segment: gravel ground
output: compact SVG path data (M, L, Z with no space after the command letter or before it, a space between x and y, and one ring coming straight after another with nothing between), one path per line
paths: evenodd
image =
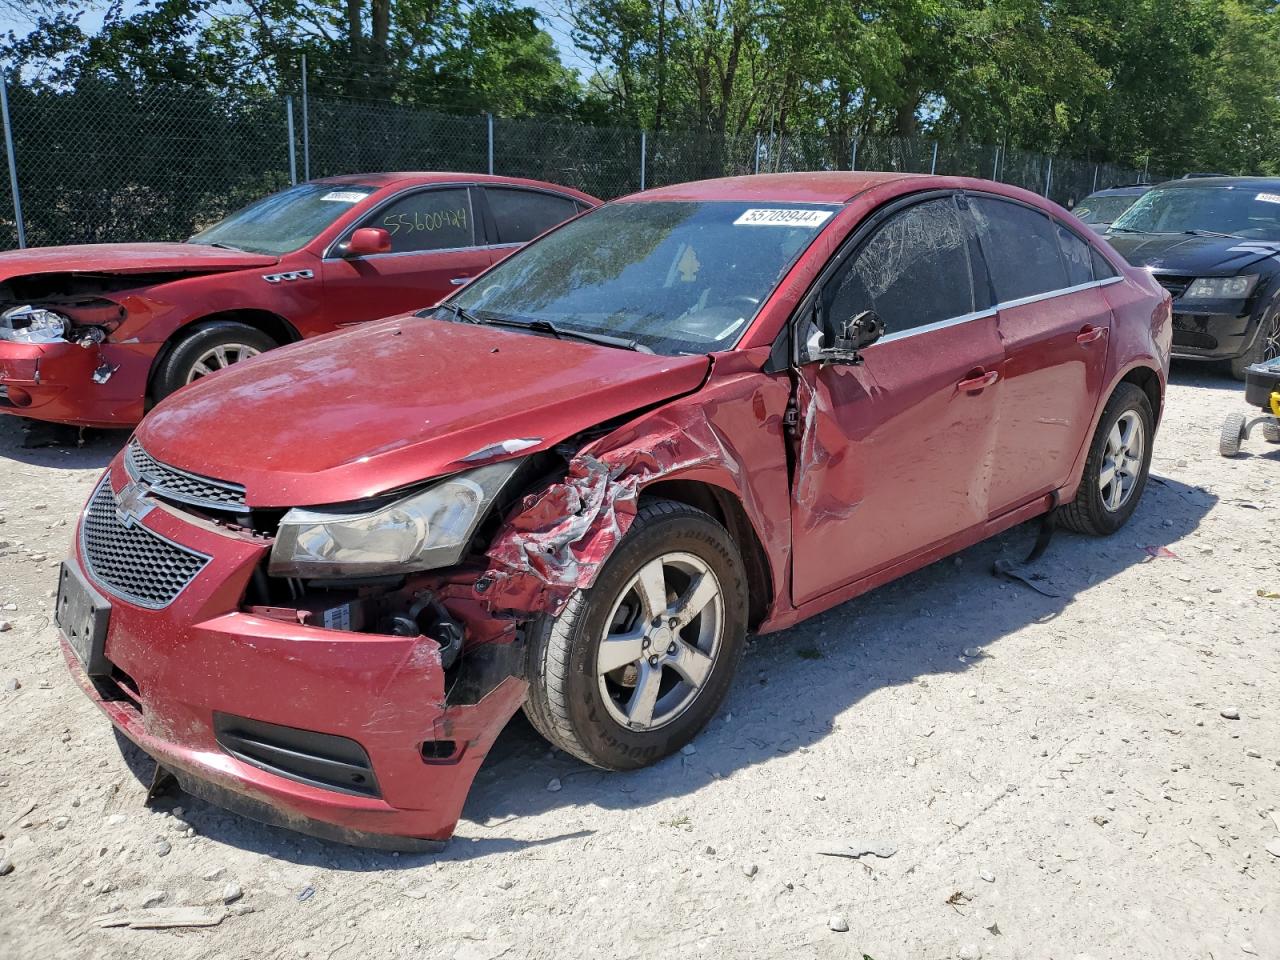
M19 422L0 417L0 618L12 624L0 640L0 874L0 958L459 958L609 956L931 958L1280 958L1280 601L1259 594L1280 588L1280 451L1255 436L1234 462L1216 456L1217 428L1227 411L1245 409L1238 384L1200 368L1176 368L1147 493L1131 524L1105 542L1061 533L1037 566L1054 598L989 574L995 558L1024 554L1036 531L1028 524L784 633L754 640L723 713L684 754L632 775L603 774L548 750L521 718L512 723L478 779L456 840L439 856L363 852L259 826L180 795L159 812L143 807L145 761L118 746L107 723L67 676L51 622L52 590L77 510L124 435L96 435L82 448L23 449ZM175 907L196 907L217 926L193 929L100 928L94 921L109 913L158 917ZM879 848L859 859L823 856L819 849Z

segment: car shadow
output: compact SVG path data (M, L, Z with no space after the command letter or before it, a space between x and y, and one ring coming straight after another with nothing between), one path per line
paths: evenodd
M71 470L103 469L131 436L128 429L106 430L72 427L29 420L14 416L0 415L0 455L14 461L40 467Z
M1173 359L1170 365L1169 380L1178 384L1224 392L1239 393L1243 399L1244 383L1236 379L1230 372L1225 362Z
M476 779L455 837L442 853L394 854L351 848L256 823L184 795L160 799L159 806L181 804L184 817L199 833L216 841L293 862L349 871L397 870L434 862L467 860L575 839L591 830L529 837L530 826L520 822L560 807L615 810L643 808L811 746L829 736L838 717L881 687L918 683L931 676L962 673L1020 628L1054 619L1085 590L1139 563L1176 563L1152 555L1194 530L1218 499L1203 489L1154 474L1138 509L1127 526L1110 538L1096 539L1059 531L1042 559L1023 571L1035 586L1058 595L1049 597L1027 584L993 576L993 563L1002 558L1021 560L1036 537L1037 523L1025 524L789 629L752 640L726 704L695 741L695 755L678 754L646 769L629 773L606 773L549 748L520 713L504 729ZM148 784L153 765L139 756L137 775Z

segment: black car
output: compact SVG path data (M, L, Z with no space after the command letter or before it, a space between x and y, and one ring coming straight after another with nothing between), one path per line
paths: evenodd
M1132 265L1144 267L1172 294L1174 311L1173 352L1176 357L1229 361L1234 375L1241 380L1248 365L1280 356L1280 178L1211 177L1169 181L1150 190L1110 226L1105 237Z
M1151 185L1133 185L1108 188L1096 191L1083 199L1073 208L1072 212L1097 233L1103 233L1111 223L1126 211L1142 196L1151 189Z

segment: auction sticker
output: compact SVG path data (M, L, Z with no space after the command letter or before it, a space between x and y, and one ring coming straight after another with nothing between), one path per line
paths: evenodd
M818 227L832 216L832 211L790 208L782 209L748 209L734 221L734 225L765 225L797 227Z
M368 194L356 191L332 191L319 198L323 201L350 203L356 203L366 198Z

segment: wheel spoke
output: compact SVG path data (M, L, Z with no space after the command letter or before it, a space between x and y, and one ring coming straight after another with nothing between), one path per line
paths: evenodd
M1104 492L1107 488L1115 479L1117 471L1114 461L1105 464L1099 475L1099 487Z
M637 575L635 587L641 599L645 615L648 620L665 614L667 610L667 591L662 560L658 558L644 566Z
M644 632L643 627L623 633L606 635L601 642L598 655L597 671L601 674L607 673L640 660L643 655L643 646Z
M1118 421L1108 435L1107 448L1107 452L1114 455L1122 450L1124 444L1121 429L1121 425Z
M675 643L677 649L674 660L670 661L670 666L674 669L689 683L695 687L701 687L711 670L713 663L712 658L687 642L677 639Z
M637 685L626 707L626 715L630 724L644 727L651 725L661 684L662 668L651 668L647 662L641 662Z
M707 572L696 577L685 594L677 603L673 611L673 617L677 622L677 629L682 628L692 622L718 595L719 589L714 577L711 573Z

